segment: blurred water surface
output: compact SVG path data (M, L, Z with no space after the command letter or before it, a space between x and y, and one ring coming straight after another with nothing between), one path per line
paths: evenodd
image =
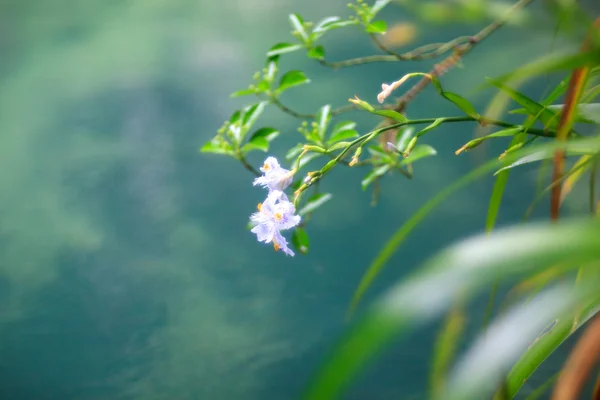
M246 0L242 1L170 0L68 2L63 0L30 1L6 0L0 4L0 244L0 394L3 399L257 399L274 400L295 398L330 344L346 326L342 316L359 279L385 239L424 201L477 164L477 156L452 154L474 134L472 125L447 126L426 138L440 153L417 166L413 182L396 176L385 179L379 206L370 208L370 195L359 188L364 171L337 170L323 182L323 189L332 192L335 199L318 211L308 228L312 247L309 255L288 258L255 241L244 225L264 193L251 185L252 176L232 159L197 152L234 110L251 99L229 99L229 93L246 87L254 71L262 68L265 51L276 42L289 40L288 13L297 11L308 19L347 14L346 1ZM482 231L491 179L477 184L453 197L415 231L369 295L367 301L436 250L463 235ZM374 65L333 72L294 54L282 60L282 69L303 68L314 83L291 91L284 100L301 111L312 112L327 101L338 107L355 94L374 103L380 85L413 70L428 70L432 63ZM423 398L434 327L395 346L353 387L348 399ZM521 61L553 50L551 37L534 29L519 28L496 35L467 58L465 68L452 71L445 79L448 87L469 96L480 107L490 95L471 92L484 77L498 75ZM324 41L333 60L377 51L364 37L351 31L334 33ZM512 180L500 222L517 221L531 198L526 196L535 171ZM269 110L258 124L276 126L284 133L272 150L279 156L295 141L297 121L276 110ZM415 100L408 111L412 117L456 115L458 111L428 90ZM417 22L416 45L475 32L481 25L426 26ZM362 132L377 122L355 111ZM389 20L414 20L397 8L390 11ZM255 154L250 161L261 162L264 154Z

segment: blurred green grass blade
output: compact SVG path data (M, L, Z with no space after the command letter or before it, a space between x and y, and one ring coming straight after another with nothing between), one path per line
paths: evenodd
M596 290L595 295L580 307L574 309L569 318L565 318L559 319L555 325L543 335L542 335L523 353L518 361L513 367L507 377L507 393L512 396L516 395L524 383L542 363L553 352L569 337L573 334L600 310L600 296ZM600 265L596 263L579 267L576 288L578 288L582 285L587 286L589 282L600 282Z
M432 396L437 396L444 392L446 375L457 349L461 335L464 330L466 317L462 302L457 302L447 317L445 323L436 340L432 365L432 369L430 379L430 391Z
M552 151L541 150L536 152L530 152L523 156L509 163L494 173L494 175L506 170L514 168L518 166L526 164L540 161L552 158L553 156ZM575 144L568 149L570 155L592 155L597 153L599 149L591 147L587 147L587 145L580 146L575 143L579 142L571 141ZM505 158L506 161L509 158Z
M598 298L597 288L600 283L596 280L595 298L590 301L583 314L579 318L579 323L574 324L574 316L560 318L550 331L540 336L521 356L510 371L507 377L507 391L510 397L514 397L523 384L541 364L545 360L567 339L579 328L599 311L600 305L600 298ZM576 306L572 309L575 313Z
M427 215L448 197L458 190L502 165L510 165L532 154L541 154L550 158L556 149L564 149L570 151L574 149L584 150L591 154L600 151L600 140L597 138L573 140L564 142L554 141L539 145L526 147L507 154L503 160L493 160L489 161L443 189L435 196L422 205L392 236L386 243L372 262L363 276L352 298L348 311L347 316L351 316L362 297L384 266L404 241L407 236Z
M541 398L553 385L557 378L559 374L560 373L557 373L552 376L545 382L537 388L524 399L527 400L537 400Z
M556 113L538 103L521 93L509 87L498 81L488 78L489 82L506 93L516 102L525 108L528 114L536 116L547 128L557 124L558 120L556 117Z
M583 155L576 162L571 169L570 175L564 182L562 186L561 194L560 203L562 203L566 197L572 190L582 176L584 172L593 167L593 163L591 163L585 168L578 168L581 166L586 164L593 157L590 155Z
M574 311L581 302L586 300L591 296L599 297L597 289L600 281L591 281L584 287L575 287L574 285L564 284L542 292L529 302L513 307L508 313L497 320L475 341L456 365L449 380L447 388L439 399L450 400L478 400L488 398L501 383L504 376L519 357L541 335L546 335L543 329L554 326L558 318L572 321ZM512 399L514 395L510 390L510 381L503 387L507 398Z
M398 338L422 324L430 321L447 311L457 297L478 292L497 280L527 275L543 270L549 265L571 257L575 254L580 262L600 260L600 220L586 219L564 219L559 222L533 224L499 230L489 235L476 236L453 245L433 257L407 279L402 281L389 290L338 343L312 380L303 398L310 400L336 399L362 368L377 355L392 338Z
M538 193L526 211L523 219L527 220L533 211L535 206L542 200L547 193L551 191L554 186L558 184L564 184L569 179L575 175L592 167L597 160L599 156L598 154L588 156L582 163L578 163L571 168L568 172L561 176L559 180L553 182Z
M496 176L488 208L485 227L486 232L492 231L495 225L496 221L502 201L503 195L506 185L508 181L510 170L505 170Z
M541 57L527 64L508 73L494 79L496 82L505 83L512 80L519 80L528 79L538 75L562 71L569 71L587 65L597 65L600 61L600 52L593 48L590 52L580 52L573 54L552 54L548 56Z

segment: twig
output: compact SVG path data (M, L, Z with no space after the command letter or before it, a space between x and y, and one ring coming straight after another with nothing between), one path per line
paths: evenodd
M516 127L515 125L502 121L489 119L482 117L461 116L459 117L429 118L410 120L388 125L367 133L357 138L351 142L334 158L330 161L319 171L311 173L311 179L300 186L300 188L294 193L297 200L300 194L309 187L317 182L338 163L343 162L343 160L350 150L356 146L364 146L366 143L380 135L381 133L407 125L428 124L441 120L440 124L444 123L463 122L474 122L485 123L489 125L504 127ZM556 137L556 131L531 128L527 132L527 134L546 137Z
M260 176L262 174L250 164L247 161L244 156L240 153L238 153L238 158L245 168L250 171L250 172L256 176Z
M269 100L282 111L296 118L301 119L315 119L317 114L310 114L300 113L284 105L277 97L273 96L269 96ZM352 105L345 105L332 110L331 113L332 116L338 115L356 108Z
M440 63L435 66L429 74L431 76L439 77L445 73L448 69L454 65L465 55L469 52L479 43L486 38L492 33L506 24L514 12L526 6L534 0L519 0L499 19L484 28L475 35L469 38L467 43L454 47L455 53L448 57ZM410 101L431 82L431 77L425 76L403 95L397 102L396 111L402 112L406 106L406 104Z

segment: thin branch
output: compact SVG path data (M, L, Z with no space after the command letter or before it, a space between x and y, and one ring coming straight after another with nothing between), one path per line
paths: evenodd
M250 164L247 161L241 152L238 153L238 158L241 162L243 166L253 174L256 176L260 176L262 174Z
M295 191L295 202L299 199L301 193L309 187L317 182L337 164L341 162L351 149L357 146L364 146L366 143L380 135L381 133L407 125L428 124L432 123L438 120L442 120L440 124L444 123L463 122L475 122L502 127L517 127L516 125L497 120L489 119L482 117L461 116L459 117L430 118L410 120L388 125L367 133L357 138L351 142L336 156L319 171L313 172L309 181L301 185L299 189ZM526 133L530 135L546 137L556 137L556 131L531 128Z
M461 36L447 42L427 44L416 48L406 53L397 53L386 47L373 33L369 35L379 49L388 54L382 55L376 55L361 57L335 62L328 61L323 58L318 61L323 65L335 69L351 66L377 62L414 61L436 58L451 50L459 48L463 54L471 50L473 46L507 23L511 14L517 10L523 8L534 0L520 0L512 7L507 12L504 16L490 24L473 36Z
M473 36L464 44L454 47L455 52L440 63L435 66L429 74L431 76L439 77L445 73L448 69L454 65L469 52L479 43L491 34L506 24L509 20L511 15L518 10L524 8L534 0L520 0L512 6L501 18L487 26ZM425 76L404 94L397 102L396 111L402 112L408 103L431 82L431 77Z
M282 111L296 118L301 119L315 119L317 114L311 114L299 113L283 104L277 97L273 96L268 96L272 104L276 106ZM354 109L356 108L352 105L345 105L332 110L331 113L332 117Z

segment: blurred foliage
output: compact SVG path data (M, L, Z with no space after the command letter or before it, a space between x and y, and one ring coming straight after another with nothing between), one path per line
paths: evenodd
M442 80L448 71L466 62L473 47L485 47L489 36L510 22L530 26L542 10L525 11L531 0L521 0L511 4L479 1L427 2L399 1L400 5L426 21L440 23L492 20L476 34L422 46L399 54L391 49L381 37L389 30L383 16L390 0L358 1L349 4L349 17L330 16L313 23L296 13L289 15L293 40L276 42L267 53L264 69L255 73L250 87L233 93L233 97L256 96L258 100L234 112L214 137L201 148L201 152L225 155L240 161L244 167L257 176L261 173L247 161L248 152L268 152L280 134L276 127L256 125L262 113L271 105L301 121L299 142L284 155L292 167L295 207L308 207L310 212L295 233L293 242L301 253L307 253L308 236L305 229L318 205L303 206L303 193L314 187L316 196L330 196L319 191L319 184L334 168L367 166L368 172L361 182L363 191L372 185L375 202L381 189L379 179L394 172L413 179L413 162L439 153L426 142L426 134L446 124L476 122L478 134L456 151L457 156L487 142L511 138L507 150L476 169L429 200L391 236L366 271L351 301L349 317L385 266L415 227L451 194L492 171L497 178L490 198L485 235L462 241L430 259L409 278L395 285L350 328L313 378L305 394L306 399L337 399L391 339L418 327L447 311L451 312L435 346L429 397L437 399L514 399L522 385L552 353L600 310L599 283L600 251L596 168L600 154L598 83L600 67L600 17L595 19L574 2L549 2L545 19L553 20L559 31L579 45L526 62L500 77L490 78L481 87L497 91L485 110L480 110L461 94L447 90ZM299 113L279 100L283 91L311 83L310 77L301 70L280 71L281 60L297 51L333 70L364 64L416 61L444 57L428 72L410 72L391 84L382 83L377 106L356 96L348 100L352 105L335 108L326 103L314 114ZM550 224L531 223L494 232L510 173L519 173L521 165L551 161L552 173L549 186L539 188L535 199L525 215L525 220L542 197L550 193ZM360 29L382 53L333 62L321 40L327 33L351 27ZM578 343L555 387L555 399L567 386L573 394L580 394L593 364L600 361L595 351L587 355L582 346L597 346L598 339ZM490 289L484 331L462 355L455 354L462 337L463 301L483 290ZM430 85L438 95L455 106L456 115L434 115L430 118L410 118L406 111L409 103ZM581 213L586 217L559 219L561 204L579 181L588 178L588 207ZM358 133L356 122L344 116L354 108L380 117L378 124L365 134ZM519 90L532 80L547 79L551 75L560 79L548 93L536 94L537 101ZM520 290L511 292L509 308L493 313L499 283L515 284ZM394 92L413 78L419 78L400 98L384 105ZM507 120L507 106L513 102L520 107L511 113L518 116L518 123ZM313 159L320 161L322 167L299 173ZM565 156L578 156L578 160L566 170ZM403 27L402 34L414 37L414 31ZM545 279L530 284L539 275Z

